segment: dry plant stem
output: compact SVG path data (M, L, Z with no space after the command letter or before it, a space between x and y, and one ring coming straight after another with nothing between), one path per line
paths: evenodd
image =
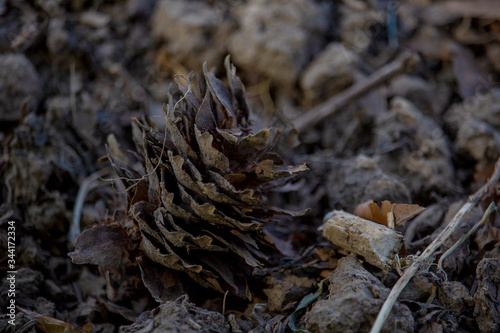
M500 158L496 164L495 170L492 176L486 184L473 195L469 197L468 202L464 204L459 211L437 237L411 265L410 267L405 270L403 276L397 281L383 305L370 332L371 333L376 333L380 332L394 304L402 291L417 271L424 266L426 266L434 253L450 236L458 227L461 223L464 216L478 203L480 199L488 190L488 186L497 183L500 179Z
M484 214L481 220L472 227L467 234L462 237L451 247L441 256L438 262L438 268L442 268L442 264L445 258L447 257L454 251L467 239L489 218L490 214L496 210L497 208L496 204L493 202L491 202Z
M481 220L477 223L474 226L467 234L462 237L451 247L441 256L438 262L438 270L442 270L442 264L445 258L449 256L452 253L467 239L488 219L491 213L497 209L496 203L492 202L487 209L484 214ZM436 286L433 286L431 294L427 301L430 305L435 298L437 290ZM444 275L445 281L447 281L447 274Z
M97 186L96 181L111 171L109 168L105 168L94 173L85 178L81 184L77 194L73 211L73 217L71 226L68 235L68 239L72 245L77 236L79 236L81 232L80 227L80 223L81 213L86 196L88 192Z
M395 60L379 69L364 80L358 82L314 108L296 119L293 123L294 127L299 133L313 126L339 110L348 103L372 89L397 75L412 70L418 61L417 56L412 53L405 52Z

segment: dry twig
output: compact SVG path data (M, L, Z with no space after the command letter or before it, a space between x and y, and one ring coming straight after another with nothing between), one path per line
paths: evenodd
M411 265L411 266L404 271L404 273L394 286L382 307L370 332L371 333L376 333L380 332L382 327L386 320L393 306L400 294L407 284L418 270L423 267L426 266L434 253L451 235L460 225L464 216L478 203L481 198L487 191L489 186L496 183L500 180L500 158L496 164L494 173L486 184L477 191L474 195L470 196L468 200L449 223L436 238Z
M339 110L351 101L369 91L375 87L400 74L411 70L417 64L418 60L417 56L413 53L405 52L395 60L381 68L364 80L360 81L324 102L298 118L293 123L295 128L299 133L313 126Z
M449 256L452 253L472 235L480 226L484 224L487 219L489 218L490 214L497 210L497 205L493 202L492 201L486 210L481 220L477 223L470 229L468 233L463 236L451 247L441 256L438 262L438 268L442 269L442 264L445 258Z
M83 180L78 191L73 211L73 216L72 221L68 235L69 243L73 243L75 239L79 236L81 232L80 227L80 222L81 214L87 193L98 186L97 180L104 176L110 172L110 168L107 168L96 171Z

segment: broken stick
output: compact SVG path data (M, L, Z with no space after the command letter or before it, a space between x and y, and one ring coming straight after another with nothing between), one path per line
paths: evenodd
M339 110L347 104L375 87L400 74L412 70L418 62L418 57L414 54L409 52L405 52L392 62L384 66L372 74L364 80L358 82L336 95L294 120L293 124L296 130L300 133L318 123Z
M399 252L403 244L403 236L392 229L380 224L373 222L352 214L339 210L335 210L328 214L326 218L327 221L318 229L323 232L323 236L333 244L343 249L361 256L369 263L386 271L391 269L395 265L394 258Z
M394 304L402 291L417 271L421 268L427 266L433 254L451 235L460 225L465 215L478 203L481 198L487 191L489 186L496 183L500 180L500 158L496 164L494 173L486 184L477 191L474 195L470 196L468 200L449 223L434 240L424 251L404 272L404 273L394 286L391 291L388 297L384 303L370 332L371 333L379 333L381 330Z

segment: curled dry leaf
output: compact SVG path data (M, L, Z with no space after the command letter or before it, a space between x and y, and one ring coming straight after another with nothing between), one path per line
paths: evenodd
M393 228L404 224L408 220L423 212L425 208L418 205L410 204L394 204L386 200L382 201L381 207L379 206L371 200L370 200L357 206L354 211L354 214L371 221Z
M111 272L121 274L130 263L129 256L129 252L134 249L134 245L124 229L116 223L109 225L99 225L93 228L87 230L78 237L75 242L75 251L68 254L74 263L79 264L93 264L98 265Z
M32 311L19 307L17 307L19 311L25 314L26 316L31 317L36 321L36 327L45 333L90 333L94 331L93 323L88 323L84 325L81 329L79 329L70 324L60 320L50 317L42 315L36 312Z
M129 232L141 236L137 241L140 258L139 263L144 282L157 300L165 299L162 290L168 290L172 284L158 284L145 277L145 272L155 271L155 276L162 276L159 267L189 276L191 280L222 293L228 290L242 297L250 297L246 278L253 269L270 264L270 259L287 247L276 243L262 227L277 215L295 216L305 214L306 210L296 213L269 206L266 202L266 190L271 181L290 177L308 170L305 165L287 166L277 154L270 152L278 142L280 131L274 128L265 129L253 135L248 115L250 109L246 101L244 86L236 75L234 67L227 58L225 63L230 90L204 66L205 86L200 82L198 75L189 75L187 87L179 86L165 106L165 133L158 132L146 123L134 120L134 141L146 175L139 175L121 159L122 155L114 149L108 149L108 159L126 188L130 188L128 195L129 216L133 221L136 229ZM85 232L77 243L77 251L72 254L73 262L110 265L97 259L87 247L91 246L105 257L107 240L100 238L83 242L87 237ZM114 249L114 242L111 251L122 257L121 249ZM87 231L91 236L97 231Z

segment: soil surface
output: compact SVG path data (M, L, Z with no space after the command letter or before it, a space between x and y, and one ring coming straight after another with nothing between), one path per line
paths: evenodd
M369 332L385 300L405 269L425 250L467 201L492 176L500 151L500 2L493 0L396 1L358 0L160 0L94 1L76 0L0 0L0 269L0 332L301 332ZM211 291L173 271L147 268L143 261L131 262L134 236L119 244L101 244L103 253L87 254L95 265L77 264L74 239L93 226L96 239L127 221L128 199L109 163L100 159L110 151L132 161L137 160L134 118L146 120L162 132L166 126L162 106L168 102L172 86L183 84L191 72L203 73L203 64L227 85L224 61L228 54L245 88L255 129L277 127L283 136L275 148L288 165L306 164L310 170L290 180L266 198L274 206L295 211L311 208L306 216L275 220L264 227L284 255L275 266L237 272L253 276L249 297ZM461 221L453 233L412 278L396 302L381 331L387 332L500 332L500 217L494 212L438 265L439 258L479 222L489 204L500 202L500 184L495 182ZM318 228L338 209L352 214L357 207L370 201L420 205L427 210L390 230L405 243L398 256L379 266L353 250L330 243ZM332 98L344 98L343 92L364 83L405 54L412 54L412 66L387 78L312 125L302 126L301 116L324 106ZM125 263L118 273L108 265L114 260Z

